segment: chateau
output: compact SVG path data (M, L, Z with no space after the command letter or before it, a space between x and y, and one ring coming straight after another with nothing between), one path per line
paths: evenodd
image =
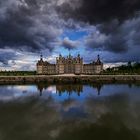
M43 60L42 54L40 60L38 61L36 65L37 67L37 74L43 75L43 74L47 75L64 74L78 74L76 75L83 74L100 74L103 70L103 64L100 59L100 57L98 54L97 60L92 62L93 63L88 64L84 64L83 60L84 59L80 57L80 54L77 55L77 57L74 57L69 54L69 56L65 57L63 57L60 53L59 57L56 58L56 64L51 64L48 62Z

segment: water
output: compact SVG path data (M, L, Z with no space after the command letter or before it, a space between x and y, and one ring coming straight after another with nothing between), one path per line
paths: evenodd
M92 139L99 140L140 140L140 86L138 85L117 84L103 85L99 84L87 85L53 85L51 86L43 84L38 85L21 85L17 86L5 85L0 86L0 140L94 140Z

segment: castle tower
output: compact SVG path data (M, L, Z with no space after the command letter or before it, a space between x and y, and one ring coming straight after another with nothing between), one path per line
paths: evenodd
M40 58L40 59L37 63L37 74L43 74L44 61L43 60L43 55L41 53Z
M97 59L95 63L95 73L98 74L102 72L103 70L103 64L100 59L100 54L99 56L98 54Z
M75 74L82 74L83 70L83 60L80 56L80 54L78 54L75 62Z
M56 57L56 73L59 74L64 74L64 65L65 59L66 58L62 57L61 53L57 59Z

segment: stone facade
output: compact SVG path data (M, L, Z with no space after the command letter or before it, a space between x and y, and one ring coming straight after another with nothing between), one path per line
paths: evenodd
M98 54L98 57L96 61L89 64L84 64L83 62L83 58L80 57L80 55L79 53L77 57L74 57L69 54L70 55L66 57L62 57L62 55L58 55L60 56L56 58L56 64L51 64L48 62L43 60L42 55L39 61L37 63L37 74L43 75L42 74L48 75L63 74L78 74L76 75L83 74L100 74L103 70L103 64L100 60L100 56Z

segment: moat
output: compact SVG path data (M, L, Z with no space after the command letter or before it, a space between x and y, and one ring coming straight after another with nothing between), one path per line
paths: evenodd
M140 138L140 83L118 84L120 83L112 84L101 84L97 83L82 85L84 84L56 84L50 85L43 83L38 84L22 85L1 85L0 88L0 140L56 140L89 140L93 139L100 140L125 140L123 139L132 140L139 140Z

